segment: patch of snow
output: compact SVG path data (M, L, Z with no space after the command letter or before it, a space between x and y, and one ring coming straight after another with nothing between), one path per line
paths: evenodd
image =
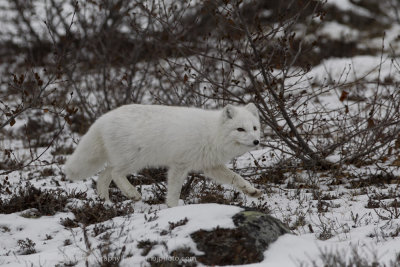
M132 264L146 264L147 259L154 257L168 257L169 253L177 249L186 247L199 254L194 243L190 237L190 234L200 229L211 230L216 227L227 228L235 228L231 217L241 211L240 207L214 204L197 204L152 211L135 213L127 217L120 217L114 218L104 224L113 227L111 239L116 244L127 247L127 251L131 251L134 255L121 261L122 266L132 266ZM78 228L67 230L60 224L60 218L71 217L64 213L60 213L50 217L44 216L37 219L29 219L21 217L18 212L10 215L0 214L0 227L7 227L11 231L2 234L7 238L0 239L0 254L2 258L1 266L21 266L43 264L43 266L53 266L63 260L77 260L80 267L86 259L94 263L101 258L100 254L95 252L89 256L86 255L82 229ZM18 248L17 241L29 237L36 245L37 253L29 255L18 255ZM147 240L158 242L147 256L141 256L141 249L137 248L138 241ZM186 218L188 222L169 231L170 223L175 223ZM95 238L89 237L94 249L99 241ZM72 245L65 246L63 243L65 239L71 239ZM46 240L46 234L52 236L51 240ZM90 235L93 225L87 228ZM165 230L169 234L159 235ZM63 257L68 254L67 258Z
M349 0L327 0L327 4L336 6L339 9L345 11L350 11L362 16L370 17L373 16L370 11L366 9L361 7L354 4Z
M359 31L358 31L347 26L333 21L332 22L328 22L324 23L322 27L319 29L318 33L324 35L328 37L332 40L353 40L359 37Z

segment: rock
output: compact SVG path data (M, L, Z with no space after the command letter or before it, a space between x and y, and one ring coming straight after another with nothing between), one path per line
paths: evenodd
M277 219L269 215L260 212L254 211L244 211L237 214L232 218L236 226L241 229L247 232L250 236L254 238L256 242L256 246L262 246L266 249L271 242L277 241L278 237L286 233L290 233L289 229L284 223Z
M41 214L38 209L34 208L30 208L32 209L28 209L22 212L20 215L21 216L25 218L37 218L41 217Z
M291 232L280 220L261 212L245 210L237 214L232 217L234 223L236 227L232 229L216 228L210 231L200 230L191 234L192 238L197 245L197 248L205 253L205 255L197 256L197 261L207 265L232 265L247 264L261 262L264 258L263 254L270 244L278 239L279 236Z

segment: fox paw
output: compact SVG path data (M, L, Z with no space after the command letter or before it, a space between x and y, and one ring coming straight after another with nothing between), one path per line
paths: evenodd
M113 202L109 200L105 200L104 202L104 206L106 207L110 207L109 208L113 206Z
M126 196L135 202L140 201L142 198L140 194L129 194L129 196Z
M105 192L103 192L99 191L98 194L99 198L105 201L105 202L109 202L111 203L109 196L108 190Z
M167 206L170 208L178 206L179 202L179 200L171 199L167 199L166 202Z
M244 194L245 193L250 196L253 197L260 197L262 195L262 191L258 189L254 188L249 188L251 189L244 190Z
M141 200L142 197L140 193L133 187L134 188L131 188L127 190L121 190L123 194L124 195L128 198L136 202Z

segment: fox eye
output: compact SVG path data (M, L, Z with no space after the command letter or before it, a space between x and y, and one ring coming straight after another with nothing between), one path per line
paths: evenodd
M244 128L237 128L237 131L242 132L246 131L245 130Z
M255 126L253 128L255 132L257 129L257 127Z

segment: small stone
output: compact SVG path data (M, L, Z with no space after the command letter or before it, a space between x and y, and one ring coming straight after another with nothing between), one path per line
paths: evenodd
M37 218L41 217L41 213L35 208L30 208L32 209L28 209L24 211L20 214L21 217L28 218Z

